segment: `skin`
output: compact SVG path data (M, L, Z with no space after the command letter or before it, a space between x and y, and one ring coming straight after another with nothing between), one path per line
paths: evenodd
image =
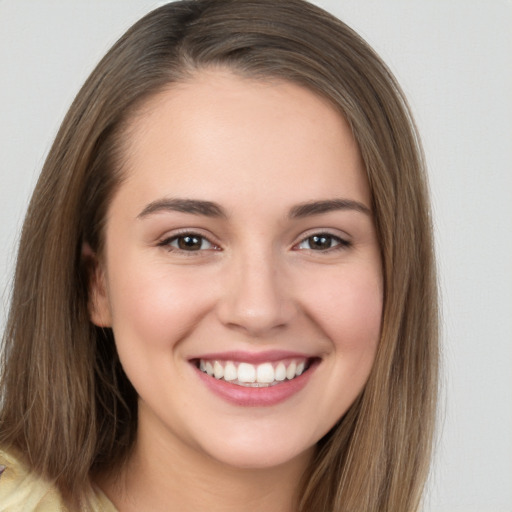
M306 89L281 81L256 81L235 76L226 70L202 71L186 83L176 84L149 100L128 131L125 177L108 210L105 233L105 250L98 263L92 285L91 318L96 325L112 327L123 367L139 395L139 432L133 455L119 475L103 475L98 482L119 510L186 511L207 510L293 511L300 478L310 461L317 441L341 418L364 387L373 363L379 338L382 306L382 281L380 253L370 208L370 193L358 147L346 122L328 103ZM282 402L268 407L247 407L230 403L210 391L189 359L209 353L235 350L250 353L278 350L296 351L319 361L303 389ZM162 200L181 198L215 202L226 216L215 216L158 208ZM305 202L346 199L358 205L292 217L289 213ZM201 237L198 250L181 250L177 236L192 232ZM326 243L320 247L312 243L313 234L324 234Z

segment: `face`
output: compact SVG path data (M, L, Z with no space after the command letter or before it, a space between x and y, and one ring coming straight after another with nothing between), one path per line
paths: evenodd
M147 438L189 449L231 466L250 468L277 466L308 452L340 419L364 387L374 359L380 331L382 300L382 282L380 254L370 208L370 195L358 147L346 122L328 103L307 90L289 83L253 81L220 71L203 72L188 82L175 85L151 99L130 128L126 147L125 178L110 205L106 219L105 246L93 286L92 320L98 325L112 327L122 365L139 395L139 421Z

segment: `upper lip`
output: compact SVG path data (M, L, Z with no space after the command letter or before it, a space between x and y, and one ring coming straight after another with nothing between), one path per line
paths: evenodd
M245 362L253 364L257 364L267 362L274 362L286 359L311 359L317 356L314 356L296 352L281 350L271 350L267 351L257 352L235 351L229 351L223 352L202 354L192 358L190 358L191 361L200 359L207 360L232 361L241 362Z

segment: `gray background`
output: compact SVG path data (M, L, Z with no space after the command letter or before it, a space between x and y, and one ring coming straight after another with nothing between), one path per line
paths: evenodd
M394 71L409 98L423 137L429 167L436 229L443 311L443 403L439 440L425 507L425 512L512 512L512 113L512 1L501 0L324 0L315 2L336 14L369 41ZM4 294L0 319L3 324L15 254L15 245L30 193L60 121L84 79L107 49L128 26L150 9L165 2L145 0L0 0L0 288Z

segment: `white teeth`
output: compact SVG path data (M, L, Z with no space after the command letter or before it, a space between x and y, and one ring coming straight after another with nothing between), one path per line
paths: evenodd
M296 373L296 364L297 363L293 362L288 366L286 373L286 377L290 380L294 378Z
M214 377L217 379L221 379L224 375L224 369L221 364L217 361L216 360L213 367L214 373Z
M254 383L256 380L256 368L252 364L244 363L240 363L238 367L238 380L243 383Z
M232 381L237 379L238 378L237 369L235 365L231 362L228 362L225 367L224 370L224 379L227 381Z
M273 385L286 380L291 380L301 375L306 370L306 361L302 360L299 362L292 360L286 364L284 361L279 362L275 367L275 363L268 362L257 365L244 362L236 363L232 361L211 361L200 359L198 367L203 372L219 380L222 379L229 382L240 385L249 385L255 387L259 385L263 386Z
M286 369L285 365L281 362L282 363L279 363L275 370L275 380L278 381L284 381L286 378Z
M271 363L266 363L258 365L257 370L257 376L256 380L260 383L270 383L274 381L274 369Z

